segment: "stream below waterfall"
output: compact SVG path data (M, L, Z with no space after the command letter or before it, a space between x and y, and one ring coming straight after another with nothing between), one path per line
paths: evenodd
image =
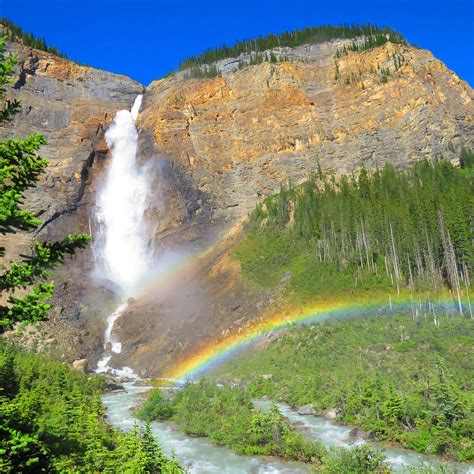
M179 431L172 422L155 422L151 424L153 433L167 454L175 453L177 460L191 473L224 473L228 474L249 473L255 474L272 473L300 473L309 472L309 466L301 463L285 461L274 458L238 455L228 448L216 445L206 438L191 437ZM334 423L324 418L311 415L300 415L289 406L281 403L278 406L282 414L304 435L311 440L320 442L328 448L337 447L348 447L368 443L364 438L350 436L351 428ZM135 385L132 381L124 384L124 390L105 394L102 399L107 409L108 419L113 426L127 431L138 422L131 411L141 403L143 394L152 387ZM413 472L408 469L418 466L423 463L430 465L441 463L441 459L435 456L424 455L410 450L392 447L387 448L371 442L370 444L381 450L394 472L401 473ZM474 473L474 465L450 462L449 465L457 474ZM258 400L253 402L258 408L268 409L270 401Z
M172 423L156 422L151 424L153 434L160 443L165 453L169 455L174 453L182 466L192 473L200 474L205 473L238 474L250 473L254 474L275 473L295 474L308 472L307 466L301 463L280 461L274 458L252 456L242 456L234 453L228 448L216 445L206 438L201 438L188 436L177 430ZM108 419L112 425L125 431L130 429L137 421L132 414L131 410L140 404L142 394L152 387L136 386L131 383L124 383L124 391L105 394L102 399L107 409Z

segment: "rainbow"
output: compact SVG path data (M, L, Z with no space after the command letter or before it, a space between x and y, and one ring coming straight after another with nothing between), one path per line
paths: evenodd
M374 312L384 314L402 310L412 310L416 307L422 306L424 310L429 310L428 303L413 302L408 295L402 294L393 301L385 297L366 300L331 302L321 302L315 305L291 311L275 313L264 320L226 337L209 345L177 362L164 374L164 378L168 378L180 383L192 380L202 375L251 345L263 340L276 332L295 326L325 321L334 318L347 318ZM456 304L450 297L437 301L436 307L446 310L455 310ZM432 308L434 303L430 303Z
M170 379L176 382L181 383L197 378L251 345L263 340L276 332L295 326L325 321L329 319L351 317L377 312L381 314L404 310L411 310L422 303L413 301L408 293L403 293L392 300L387 295L375 297L360 297L356 299L325 302L321 301L312 305L300 308L291 308L269 315L262 320L211 343L191 354L177 361L163 375L162 379ZM172 285L176 278L180 278L194 268L223 244L220 242L196 253L184 253L168 254L167 260L160 263L155 271L149 274L147 280L142 283L140 290L134 297L143 298L154 294L156 287L162 288L168 285ZM457 304L450 295L444 294L438 296L435 306L442 310L457 311ZM235 226L228 234L223 242L237 232L239 226ZM429 311L428 303L424 302L422 306Z

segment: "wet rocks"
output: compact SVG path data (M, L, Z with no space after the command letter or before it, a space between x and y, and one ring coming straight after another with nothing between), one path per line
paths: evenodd
M124 388L122 384L122 383L111 377L107 377L106 380L106 387L108 391L114 391L123 390Z
M367 439L373 441L377 439L376 433L372 431L371 431L369 432L368 432L366 436L367 436Z
M329 420L334 420L337 418L338 414L338 410L335 408L328 408L330 409L326 409L323 413L324 418L325 418Z
M356 427L355 427L351 429L349 433L349 436L354 438L358 437L360 433L359 434L359 429Z
M313 415L316 413L312 404L308 404L297 408L297 413L300 415Z

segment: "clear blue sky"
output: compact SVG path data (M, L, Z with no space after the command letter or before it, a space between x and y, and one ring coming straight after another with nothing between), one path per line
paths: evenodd
M401 32L411 42L430 50L462 78L474 86L474 0L426 1L387 0L383 1L349 0L325 1L293 0L180 0L0 0L0 15L8 17L25 29L45 38L48 44L53 44L70 57L80 62L111 71L128 75L146 84L176 68L181 60L209 48L262 34L316 25L366 22L391 26Z

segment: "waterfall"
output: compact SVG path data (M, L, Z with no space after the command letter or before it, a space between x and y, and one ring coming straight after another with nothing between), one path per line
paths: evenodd
M97 272L101 277L110 281L119 287L124 296L132 296L137 286L149 268L149 258L144 215L146 207L148 190L146 178L136 161L137 149L137 133L135 122L142 99L141 94L136 99L131 111L121 110L116 115L114 121L105 134L105 139L112 152L112 157L104 185L97 197L96 217L98 224L98 236L95 247Z
M151 267L153 260L152 252L148 244L145 216L148 193L148 182L137 161L137 131L135 123L142 101L142 95L138 95L131 110L118 111L113 122L105 134L107 144L111 150L112 156L104 184L97 194L96 203L96 216L98 230L94 245L95 273L99 278L113 283L124 301L134 295L144 277ZM113 331L114 324L127 307L127 303L122 303L107 319L107 327L104 334L104 355L98 364L97 373L112 370L108 365L113 353L121 353L121 343L114 338Z

